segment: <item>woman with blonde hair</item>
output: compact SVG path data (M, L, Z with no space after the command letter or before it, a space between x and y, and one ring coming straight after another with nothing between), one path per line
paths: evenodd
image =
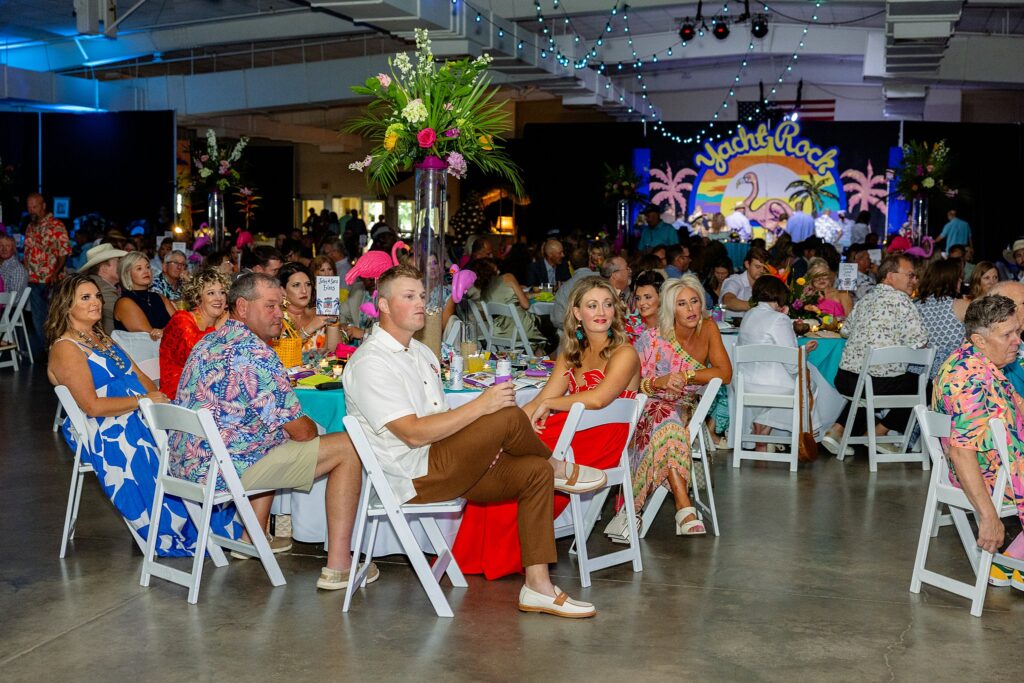
M648 402L637 426L630 452L635 510L639 515L649 495L659 486L668 486L676 500L676 535L699 535L707 533L692 504L688 490L692 468L688 422L699 399L699 388L717 377L726 385L732 380L732 367L717 325L705 319L705 293L697 277L685 274L682 278L667 281L662 289L658 328L646 330L637 343L642 375L640 390L648 396ZM727 430L728 410L723 389L715 401L725 406L724 410L711 409L720 430ZM624 529L627 536L632 530Z
M229 276L216 267L207 267L198 271L186 280L182 288L182 298L188 309L177 311L164 329L165 335L159 350L161 390L173 401L184 366L192 349L202 337L222 326L228 317L227 292L230 287Z
M976 264L971 273L969 280L969 300L973 301L987 294L999 280L999 272L993 262L983 261Z
M540 393L524 407L541 439L550 449L556 445L569 410L574 402L582 402L587 409L602 409L618 398L634 398L640 382L639 361L636 353L628 342L624 325L625 309L617 293L605 278L590 275L576 283L570 293L562 346L550 379ZM486 504L468 503L453 551L463 573L483 573L489 580L522 571L517 519L518 505L515 501ZM572 441L577 464L603 469L617 466L628 435L628 425L608 424L577 432ZM568 503L568 496L555 494L554 517L558 516Z
M152 436L138 409L140 400L145 397L156 403L167 403L168 399L125 353L103 331L101 322L103 300L96 283L81 274L71 274L58 285L51 302L45 332L49 348L47 375L52 385L64 385L86 417L86 434L82 434L82 461L92 466L104 492L128 524L145 540L148 536L152 516L153 495L159 459ZM181 500L169 494L163 504L169 514L161 514L156 547L159 555L188 556L194 553L198 534ZM240 526L231 523L235 513L233 505L214 513L213 531L236 539ZM65 421L64 436L73 450L77 446Z
M849 292L838 290L834 287L836 275L823 258L812 258L808 265L808 270L804 277L806 282L803 298L815 294L819 297L815 305L821 314L839 317L847 317L853 309L853 301Z
M154 341L159 340L163 334L163 329L175 312L174 306L165 296L149 290L153 280L152 271L144 252L130 252L120 260L118 270L123 294L114 305L114 330L133 332L147 332Z

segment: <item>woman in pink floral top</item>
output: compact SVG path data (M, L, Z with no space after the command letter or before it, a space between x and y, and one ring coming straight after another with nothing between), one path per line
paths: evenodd
M660 305L660 290L665 281L665 277L657 271L642 271L634 280L632 288L633 293L630 308L631 312L627 315L625 323L626 331L630 344L634 345L646 329L658 327L658 312Z
M650 328L640 338L636 347L640 358L642 379L640 388L649 398L629 451L633 477L634 501L637 512L641 511L648 496L659 486L667 486L675 497L677 535L697 535L706 533L687 492L692 469L688 421L699 399L698 390L717 376L726 384L731 381L732 367L716 324L704 320L705 294L698 278L688 275L676 280L669 280L662 289L658 328Z
M952 482L962 488L977 512L978 526L978 544L984 551L997 552L1002 546L1005 535L1004 526L990 499L1000 462L988 425L990 418L1001 418L1006 425L1010 460L1009 484L1006 491L1006 500L1015 503L1020 519L1024 523L1024 461L1020 458L1024 449L1024 402L1004 374L1003 368L1016 360L1017 351L1021 343L1015 302L1007 297L995 295L980 298L971 303L965 315L966 341L941 366L935 380L932 402L933 409L952 417L951 437L944 443L950 463ZM993 563L990 580L993 585L1011 585L1024 591L1024 577L1016 569L1010 577L1008 568ZM1024 534L1019 534L1004 553L1024 560Z

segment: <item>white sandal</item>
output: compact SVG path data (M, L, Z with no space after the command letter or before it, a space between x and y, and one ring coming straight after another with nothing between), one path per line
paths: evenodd
M695 507L691 506L677 510L675 514L676 528L676 535L697 536L706 534L706 529L702 521L698 517L688 522L681 521L690 515L697 516L697 512Z

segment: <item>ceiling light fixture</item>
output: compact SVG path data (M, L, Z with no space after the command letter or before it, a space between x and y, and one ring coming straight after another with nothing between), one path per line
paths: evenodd
M753 17L751 25L751 33L754 38L764 38L768 33L769 29L767 16L763 14L758 14Z
M679 30L679 36L683 42L691 42L696 36L696 28L692 20L688 17L683 21Z
M728 24L728 20L723 17L715 17L712 22L713 26L712 32L715 38L719 40L725 40L730 35L730 29Z

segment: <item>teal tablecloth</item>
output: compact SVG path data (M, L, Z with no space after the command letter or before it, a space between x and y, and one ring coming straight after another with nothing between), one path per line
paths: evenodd
M344 391L340 389L327 391L323 391L312 389L297 389L296 394L304 413L329 433L346 431L343 420L347 413L344 397ZM478 393L477 389L468 389L457 391L446 389L444 393Z
M815 350L808 354L808 361L816 367L827 381L834 386L834 382L846 341L844 338L817 338L818 346ZM798 343L802 346L812 340L805 337L798 337Z
M744 260L749 250L750 246L748 242L725 242L724 245L735 270L741 272L744 268Z

